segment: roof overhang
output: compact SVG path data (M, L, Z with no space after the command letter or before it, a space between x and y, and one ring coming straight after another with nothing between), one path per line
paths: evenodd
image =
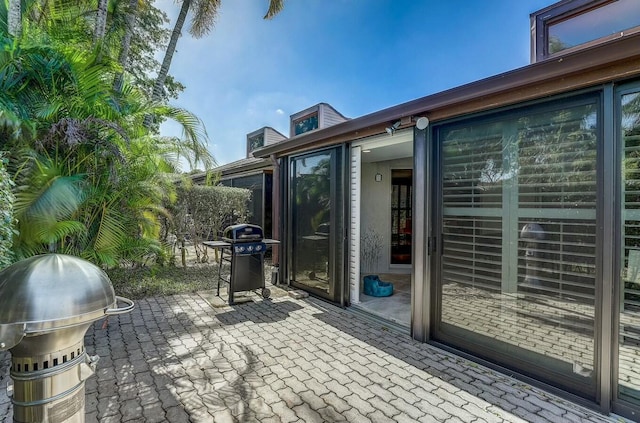
M413 125L411 117L426 116L433 122L535 99L609 82L622 80L640 75L640 33L634 33L553 59L549 59L475 82L414 100L382 110L323 129L302 134L280 143L264 147L254 151L254 157L280 156L350 141L385 132L385 128L394 121L401 120L407 123L399 129Z
M267 172L272 170L273 164L269 159L261 158L251 158L247 159L243 159L214 168L209 171L196 174L189 176L195 181L204 180L204 179L208 173L219 173L222 179L229 179L233 177L237 177L246 176L250 174L255 174L261 172Z

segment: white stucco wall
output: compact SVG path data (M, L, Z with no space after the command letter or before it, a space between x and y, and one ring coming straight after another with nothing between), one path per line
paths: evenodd
M363 236L367 230L374 230L382 237L383 246L376 269L368 269L364 267L360 270L364 273L405 273L410 272L410 266L390 266L391 211L391 169L412 169L414 160L410 157L401 159L371 163L362 163L361 208L361 216L360 229ZM379 172L382 176L381 182L375 182L375 176Z

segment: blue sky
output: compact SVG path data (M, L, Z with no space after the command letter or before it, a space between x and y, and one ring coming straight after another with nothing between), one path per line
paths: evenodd
M223 0L220 15L212 32L205 39L192 39L185 30L179 42L170 72L187 86L186 90L172 104L189 110L204 120L210 139L209 148L220 165L245 157L246 134L264 126L270 126L288 136L289 115L321 102L327 102L347 117L357 117L385 108L527 65L530 59L530 13L552 4L554 0L287 0L283 11L270 22L262 19L268 4L268 0ZM169 15L173 24L180 5L170 0L160 0L155 4ZM177 126L166 124L162 126L162 135L180 135Z

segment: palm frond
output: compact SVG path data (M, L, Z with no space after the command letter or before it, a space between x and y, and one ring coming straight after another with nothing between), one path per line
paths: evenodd
M95 240L93 247L94 250L104 252L116 252L121 245L127 232L124 224L124 220L122 214L118 212L111 206L104 204L100 214L99 224L96 231Z
M38 242L44 244L54 244L65 240L66 238L82 234L86 232L86 227L80 222L73 220L67 220L63 221L57 221L48 226L42 225L43 222L30 222L35 229L33 238Z
M172 138L163 138L162 140L167 147L172 146L169 150L175 152L188 161L192 168L197 167L200 163L207 169L214 167L216 164L215 160L208 150L206 146L208 142L208 135L203 123L198 117L183 109L169 106L164 106L161 110L163 116L170 118L180 124L183 130L183 135L182 139Z
M221 5L221 0L184 0L187 1L194 1L195 5L195 8L192 14L192 19L189 33L196 38L200 38L208 34L212 29L218 16Z
M284 7L284 0L270 0L269 3L269 7L267 12L263 19L271 19L281 11Z
M34 184L20 186L16 191L16 200L14 204L14 212L20 221L35 219L42 220L58 220L68 218L76 212L85 198L82 179L81 175L71 176L64 176L54 173L43 172L39 177L33 177Z

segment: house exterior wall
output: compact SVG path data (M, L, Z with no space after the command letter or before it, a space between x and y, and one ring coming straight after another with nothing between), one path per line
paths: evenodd
M508 108L497 108L477 114L464 114L452 119L431 124L413 148L424 157L354 164L366 142L358 142L352 152L350 191L343 193L353 206L355 190L360 192L360 221L349 225L351 231L377 230L385 246L377 268L360 271L384 273L396 270L389 263L391 169L413 168L415 162L423 165L415 174L423 188L417 192L416 203L426 205L434 219L423 219L413 230L425 234L423 255L414 257L413 287L420 295L414 297L412 336L471 354L484 363L510 369L558 389L575 399L586 398L607 413L613 410L632 416L640 407L616 400L618 381L613 375L624 375L627 385L640 389L640 366L627 364L630 359L640 363L640 348L623 344L607 328L618 323L616 295L621 295L618 276L630 270L618 267L632 259L615 255L619 249L621 216L614 216L614 193L621 189L616 171L629 164L613 152L625 150L618 137L621 105L615 93L620 85L612 82L585 90L570 90L554 97L517 103ZM522 240L526 225L536 224L545 228L547 247L531 247ZM633 336L628 312L620 332ZM375 182L375 174L381 174L381 182ZM355 257L353 249L348 257L352 262ZM640 94L640 79L634 84ZM457 184L446 192L446 184ZM534 267L529 257L539 260ZM546 278L541 285L535 278ZM545 249L544 257L535 255ZM632 131L630 140L639 136Z
M320 123L319 128L325 128L348 120L329 105L324 103L320 105L320 116L319 114Z
M421 188L414 193L423 213L422 225L414 221L414 233L421 233L420 253L413 256L413 336L465 354L485 364L497 366L565 393L569 398L583 400L607 413L613 411L636 419L640 413L639 346L635 316L636 288L623 278L636 268L639 248L633 240L640 222L634 199L626 200L624 189L634 190L635 182L625 189L622 171L636 155L621 140L621 112L630 106L620 104L620 93L640 94L640 36L634 34L577 52L567 53L561 60L543 62L397 106L309 134L261 153L279 156L314 151L343 143L361 143L364 137L384 133L384 128L402 117L428 116L432 124L416 140L415 175ZM380 204L390 201L389 191L373 185L376 172L388 181L391 164L362 164L360 231L383 227L388 203L376 210L373 199ZM503 126L493 140L504 144L463 154L456 144L445 144L444 139L463 140L451 130L478 135L477 124L491 130L496 122ZM544 138L536 139L536 127L545 128L556 120L562 132L573 125L575 145L560 146ZM559 171L541 168L527 177L552 178L538 183L532 180L519 185L517 174L568 154L570 164ZM523 239L528 224L542 225L547 249L526 245ZM582 171L580 166L597 169L582 182L571 171ZM550 148L537 159L526 154L545 145ZM630 130L628 140L636 140L640 130ZM572 201L574 197L589 196L589 203ZM567 202L561 205L545 204L548 199ZM465 179L464 174L469 168L476 174ZM574 114L578 117L570 123L563 119ZM488 150L496 157L481 159ZM472 242L472 250L462 244Z
M277 131L272 128L268 127L264 128L265 141L265 145L271 145L282 141L287 139L286 137Z

